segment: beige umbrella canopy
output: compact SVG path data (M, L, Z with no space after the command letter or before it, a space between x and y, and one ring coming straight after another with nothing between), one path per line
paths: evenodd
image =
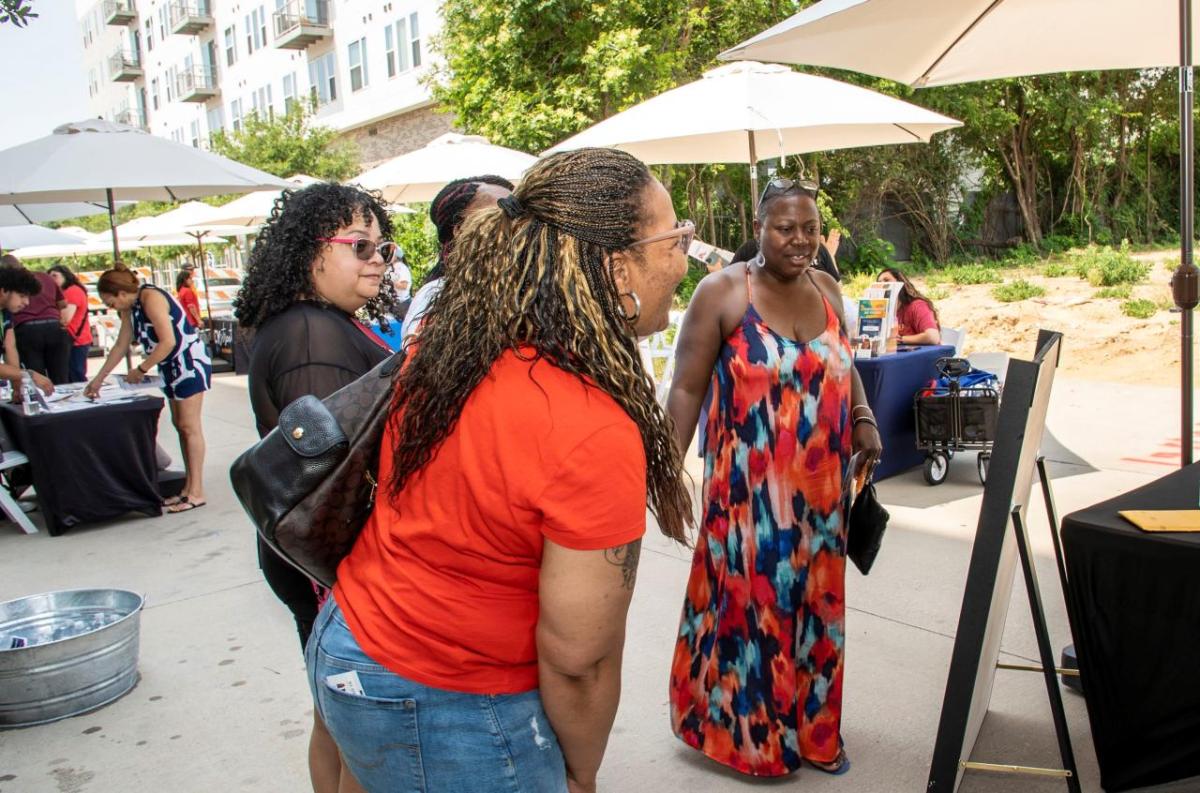
M496 174L516 183L536 158L526 153L491 144L485 137L446 133L420 149L398 156L359 175L353 181L368 189L381 191L384 200L393 203L430 202L446 184L457 179L486 174Z

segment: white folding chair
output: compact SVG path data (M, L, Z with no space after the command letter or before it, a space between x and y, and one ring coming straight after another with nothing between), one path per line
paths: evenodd
M967 330L960 328L942 327L940 331L941 337L941 344L953 346L955 357L961 357L964 347L967 335Z
M13 495L5 482L0 481L0 509L26 534L35 534L39 531L30 520ZM22 465L28 464L28 457L23 453L12 450L12 443L2 425L0 425L0 480L4 472Z
M683 312L671 311L668 328L641 341L639 346L646 369L654 379L656 384L656 397L660 404L665 405L673 375L675 360L675 341ZM656 363L662 362L662 375L657 375Z

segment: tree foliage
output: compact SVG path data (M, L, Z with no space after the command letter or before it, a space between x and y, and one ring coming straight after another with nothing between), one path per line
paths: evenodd
M312 118L313 108L302 102L294 102L286 114L270 116L250 113L237 131L219 130L211 136L211 149L216 153L280 177L302 174L325 180L342 181L359 172L356 149L350 143L340 139L334 130L315 124Z
M38 14L32 11L32 0L0 0L0 24L9 23L19 28L27 26L31 18L38 18Z

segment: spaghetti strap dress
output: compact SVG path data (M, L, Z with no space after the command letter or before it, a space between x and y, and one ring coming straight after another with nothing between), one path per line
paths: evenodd
M827 322L818 337L804 343L776 334L755 310L747 269L748 307L738 327L724 340L710 385L714 400L707 419L704 454L703 513L671 668L670 705L673 731L682 741L713 759L744 774L779 777L798 769L804 759L828 764L839 756L845 634L846 511L842 489L851 451L851 348L836 313L821 293Z
M132 309L133 332L135 341L143 346L146 355L150 354L159 342L156 329L144 309L141 297L145 290L155 290L167 299L175 345L170 355L157 365L163 380L162 390L168 399L181 400L209 390L212 376L211 360L199 332L188 319L179 302L171 294L156 286L144 284L139 287L138 298Z

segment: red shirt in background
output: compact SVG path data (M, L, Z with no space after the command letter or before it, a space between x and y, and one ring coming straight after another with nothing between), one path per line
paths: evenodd
M932 328L937 330L939 326L930 304L923 300L914 300L908 304L899 306L897 310L897 321L900 336L916 335Z
M73 340L73 346L91 346L93 339L93 334L90 326L87 294L82 287L70 284L64 292L67 303L76 307L76 311L68 325L67 329Z
M48 273L38 272L32 272L41 285L39 293L30 297L29 303L25 309L12 315L12 323L14 327L33 320L56 319L61 319L60 306L65 305L65 297L63 292L56 282Z
M544 538L571 549L598 550L628 543L643 536L646 523L646 460L638 427L608 394L545 361L530 362L507 350L466 401L459 420L427 466L411 478L394 503L388 496L396 422L389 422L382 440L378 496L373 512L351 553L341 563L333 593L355 638L370 657L401 676L432 687L476 694L520 693L538 687L535 632L539 613L539 580Z
M185 315L194 328L200 329L202 325L200 307L197 295L191 287L185 286L177 291L178 300L185 313Z

